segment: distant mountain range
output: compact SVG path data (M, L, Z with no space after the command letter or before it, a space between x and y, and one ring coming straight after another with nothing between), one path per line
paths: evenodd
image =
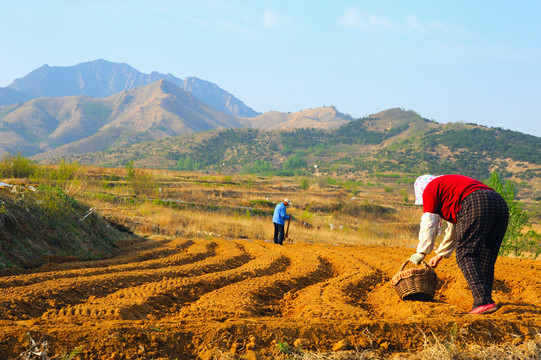
M154 72L149 75L143 74L127 65L98 60L69 67L51 67L46 65L15 81L8 87L0 89L0 103L7 104L0 107L0 154L21 152L24 156L37 156L41 158L60 157L99 151L194 132L199 132L219 128L234 128L289 129L301 127L334 128L353 119L332 107L310 109L294 113L269 112L265 114L257 113L232 95L212 83L194 78L180 80L169 74L165 75Z
M0 154L17 153L41 162L53 162L63 158L89 165L123 166L132 161L139 167L154 167L183 170L240 171L251 173L274 171L291 174L304 171L314 171L314 164L322 173L349 176L362 172L372 174L397 172L402 174L435 173L461 173L484 180L494 169L527 183L534 192L541 188L541 138L508 130L459 123L443 125L424 118L412 110L390 109L359 119L354 119L331 106L308 109L293 113L269 112L263 114L257 113L231 94L212 83L194 78L180 80L169 74L143 74L127 65L98 60L69 67L41 67L0 91L0 133ZM532 193L534 199L541 197Z
M88 96L98 98L107 97L122 91L151 84L159 80L164 79L191 93L195 97L217 110L237 116L252 117L260 114L249 107L231 94L212 83L193 77L188 77L182 81L171 74L162 74L154 71L150 74L141 73L127 64L113 63L101 59L94 61L82 63L72 66L64 67L44 65L28 74L22 78L14 80L12 84L4 88L0 88L0 105L10 105L40 97Z

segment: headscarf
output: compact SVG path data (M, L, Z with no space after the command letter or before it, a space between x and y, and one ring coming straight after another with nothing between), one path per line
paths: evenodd
M422 175L418 177L415 181L414 185L415 193L415 205L422 205L423 203L423 194L424 190L428 184L430 182L435 178L438 176L427 174L426 175Z

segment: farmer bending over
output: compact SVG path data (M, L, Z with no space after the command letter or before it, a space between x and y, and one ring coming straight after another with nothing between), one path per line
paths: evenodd
M283 245L284 235L284 230L285 220L290 218L290 215L286 215L286 207L292 204L291 203L290 200L286 198L276 206L274 212L273 216L274 232L274 243L277 244Z
M455 249L457 263L467 281L473 296L473 307L469 314L485 314L495 312L498 308L492 298L492 292L494 276L494 268L498 253L508 225L509 211L505 200L493 189L474 179L460 175L445 175L441 176L423 175L416 179L414 186L416 198L415 205L424 205L419 235L419 243L415 254L411 256L410 261L415 264L419 264L433 249L441 218L449 222L444 238L428 264L435 268L442 258L449 258Z

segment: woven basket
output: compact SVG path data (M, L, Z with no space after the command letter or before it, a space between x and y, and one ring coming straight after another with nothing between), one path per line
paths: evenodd
M437 281L437 277L433 268L424 262L422 262L423 266L406 270L404 270L406 266L411 261L407 260L402 264L399 272L392 278L391 283L402 300L421 300L428 301L434 298Z

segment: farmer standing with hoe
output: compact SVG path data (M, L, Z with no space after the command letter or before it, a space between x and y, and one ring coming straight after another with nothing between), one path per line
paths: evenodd
M443 258L449 258L456 248L456 261L468 284L474 298L473 307L469 314L486 314L495 312L498 308L492 298L492 292L494 276L494 268L500 247L506 232L509 218L509 211L505 200L493 189L474 179L460 175L422 175L416 179L414 186L416 198L415 205L424 205L419 235L419 243L415 253L411 256L410 261L418 265L433 249L441 218L449 222L444 238L436 251L436 255L427 264L435 268Z
M284 235L284 230L285 220L290 218L290 215L286 215L286 207L291 205L291 201L286 198L276 206L274 212L273 216L274 232L274 243L276 244L283 245Z

